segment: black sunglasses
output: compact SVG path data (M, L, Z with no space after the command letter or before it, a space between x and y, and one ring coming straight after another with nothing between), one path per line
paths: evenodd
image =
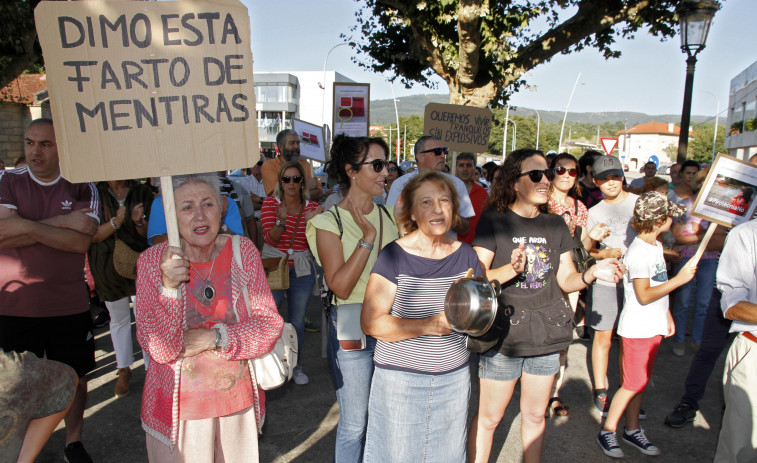
M372 165L373 169L376 173L379 173L390 164L385 160L379 159L375 159L367 162L355 163L351 165L356 166L365 165L369 164Z
M569 169L561 166L554 168L555 174L559 175L563 175L567 172L571 177L576 177L577 175L577 169L573 168Z
M518 174L517 178L528 175L530 179L533 183L537 183L541 181L543 175L546 176L549 181L553 180L555 176L555 169L546 169L542 170L533 170L525 172Z
M443 147L441 148L435 148L422 151L418 154L428 153L426 152L432 152L436 155L439 156L443 154L447 155L449 151L449 147Z
M389 173L394 172L398 171L397 170L397 167L388 167L387 169Z
M297 184L301 183L303 179L303 177L299 176L292 176L294 177L287 176L283 176L281 179L282 183L287 184L291 182L289 181L292 181Z

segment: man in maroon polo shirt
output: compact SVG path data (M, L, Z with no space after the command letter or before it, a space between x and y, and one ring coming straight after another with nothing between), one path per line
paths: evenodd
M69 462L92 462L80 442L87 391L86 374L94 368L94 340L84 275L84 256L98 227L99 200L96 188L90 183L72 184L61 177L53 122L48 119L36 119L25 130L25 155L27 166L6 172L0 179L0 348L6 351L28 351L69 365L75 369L80 379L72 406L65 416L66 432L65 460Z

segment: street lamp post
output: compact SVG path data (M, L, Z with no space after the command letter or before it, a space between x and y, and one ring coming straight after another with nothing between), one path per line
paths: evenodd
M573 87L567 104L565 108L564 118L562 123L559 141L558 146L558 153L563 152L562 145L563 134L569 108L575 91L580 79L581 73L579 73Z
M515 121L513 120L514 121L509 121L512 123L513 127L513 133L512 146L512 150L510 151L515 151L516 149L516 135L517 125Z
M326 55L324 60L323 73L323 81L318 83L318 86L323 90L322 107L322 125L326 125L325 114L325 100L327 91L326 88L326 73L327 61L330 54L338 47L345 45L350 45L346 41L335 45L328 51Z
M536 113L537 117L537 129L536 138L535 149L538 150L539 144L540 124L540 115L538 111L534 109L531 109Z
M683 105L677 157L677 162L684 162L687 158L687 154L693 87L693 83L696 61L696 55L704 48L712 20L714 15L720 7L719 3L715 0L683 0L679 5L677 12L679 16L681 32L681 50L687 54L686 64L687 63Z

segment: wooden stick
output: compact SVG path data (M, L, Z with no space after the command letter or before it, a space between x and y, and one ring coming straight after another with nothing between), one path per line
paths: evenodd
M706 232L695 254L689 261L687 265L693 266L697 265L707 246L718 225L718 224L711 222L709 227Z
M180 239L177 221L173 188L171 176L161 176L160 179L162 199L164 210L166 227L169 245L169 246L180 247Z

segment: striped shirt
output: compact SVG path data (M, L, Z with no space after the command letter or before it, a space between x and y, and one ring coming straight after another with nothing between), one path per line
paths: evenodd
M469 268L473 268L475 276L482 274L477 255L470 246L464 243L450 255L442 259L431 259L409 254L395 242L385 247L379 256L372 272L380 275L397 286L395 298L389 314L398 318L413 319L428 318L443 311L446 293L450 286L456 279L464 277ZM375 367L427 374L443 374L467 367L469 356L464 335L454 332L444 336L426 335L396 342L377 341L374 357Z
M265 199L262 205L261 212L261 222L264 233L264 239L267 244L276 248L286 253L290 246L290 242L296 226L299 214L287 214L286 223L286 230L283 231L278 242L273 242L270 236L271 230L275 225L277 217L277 208L280 201L277 197L272 196ZM315 201L306 201L306 206L302 212L303 216L300 222L292 246L293 252L301 252L310 250L305 236L306 225L305 212L316 209L318 205Z

